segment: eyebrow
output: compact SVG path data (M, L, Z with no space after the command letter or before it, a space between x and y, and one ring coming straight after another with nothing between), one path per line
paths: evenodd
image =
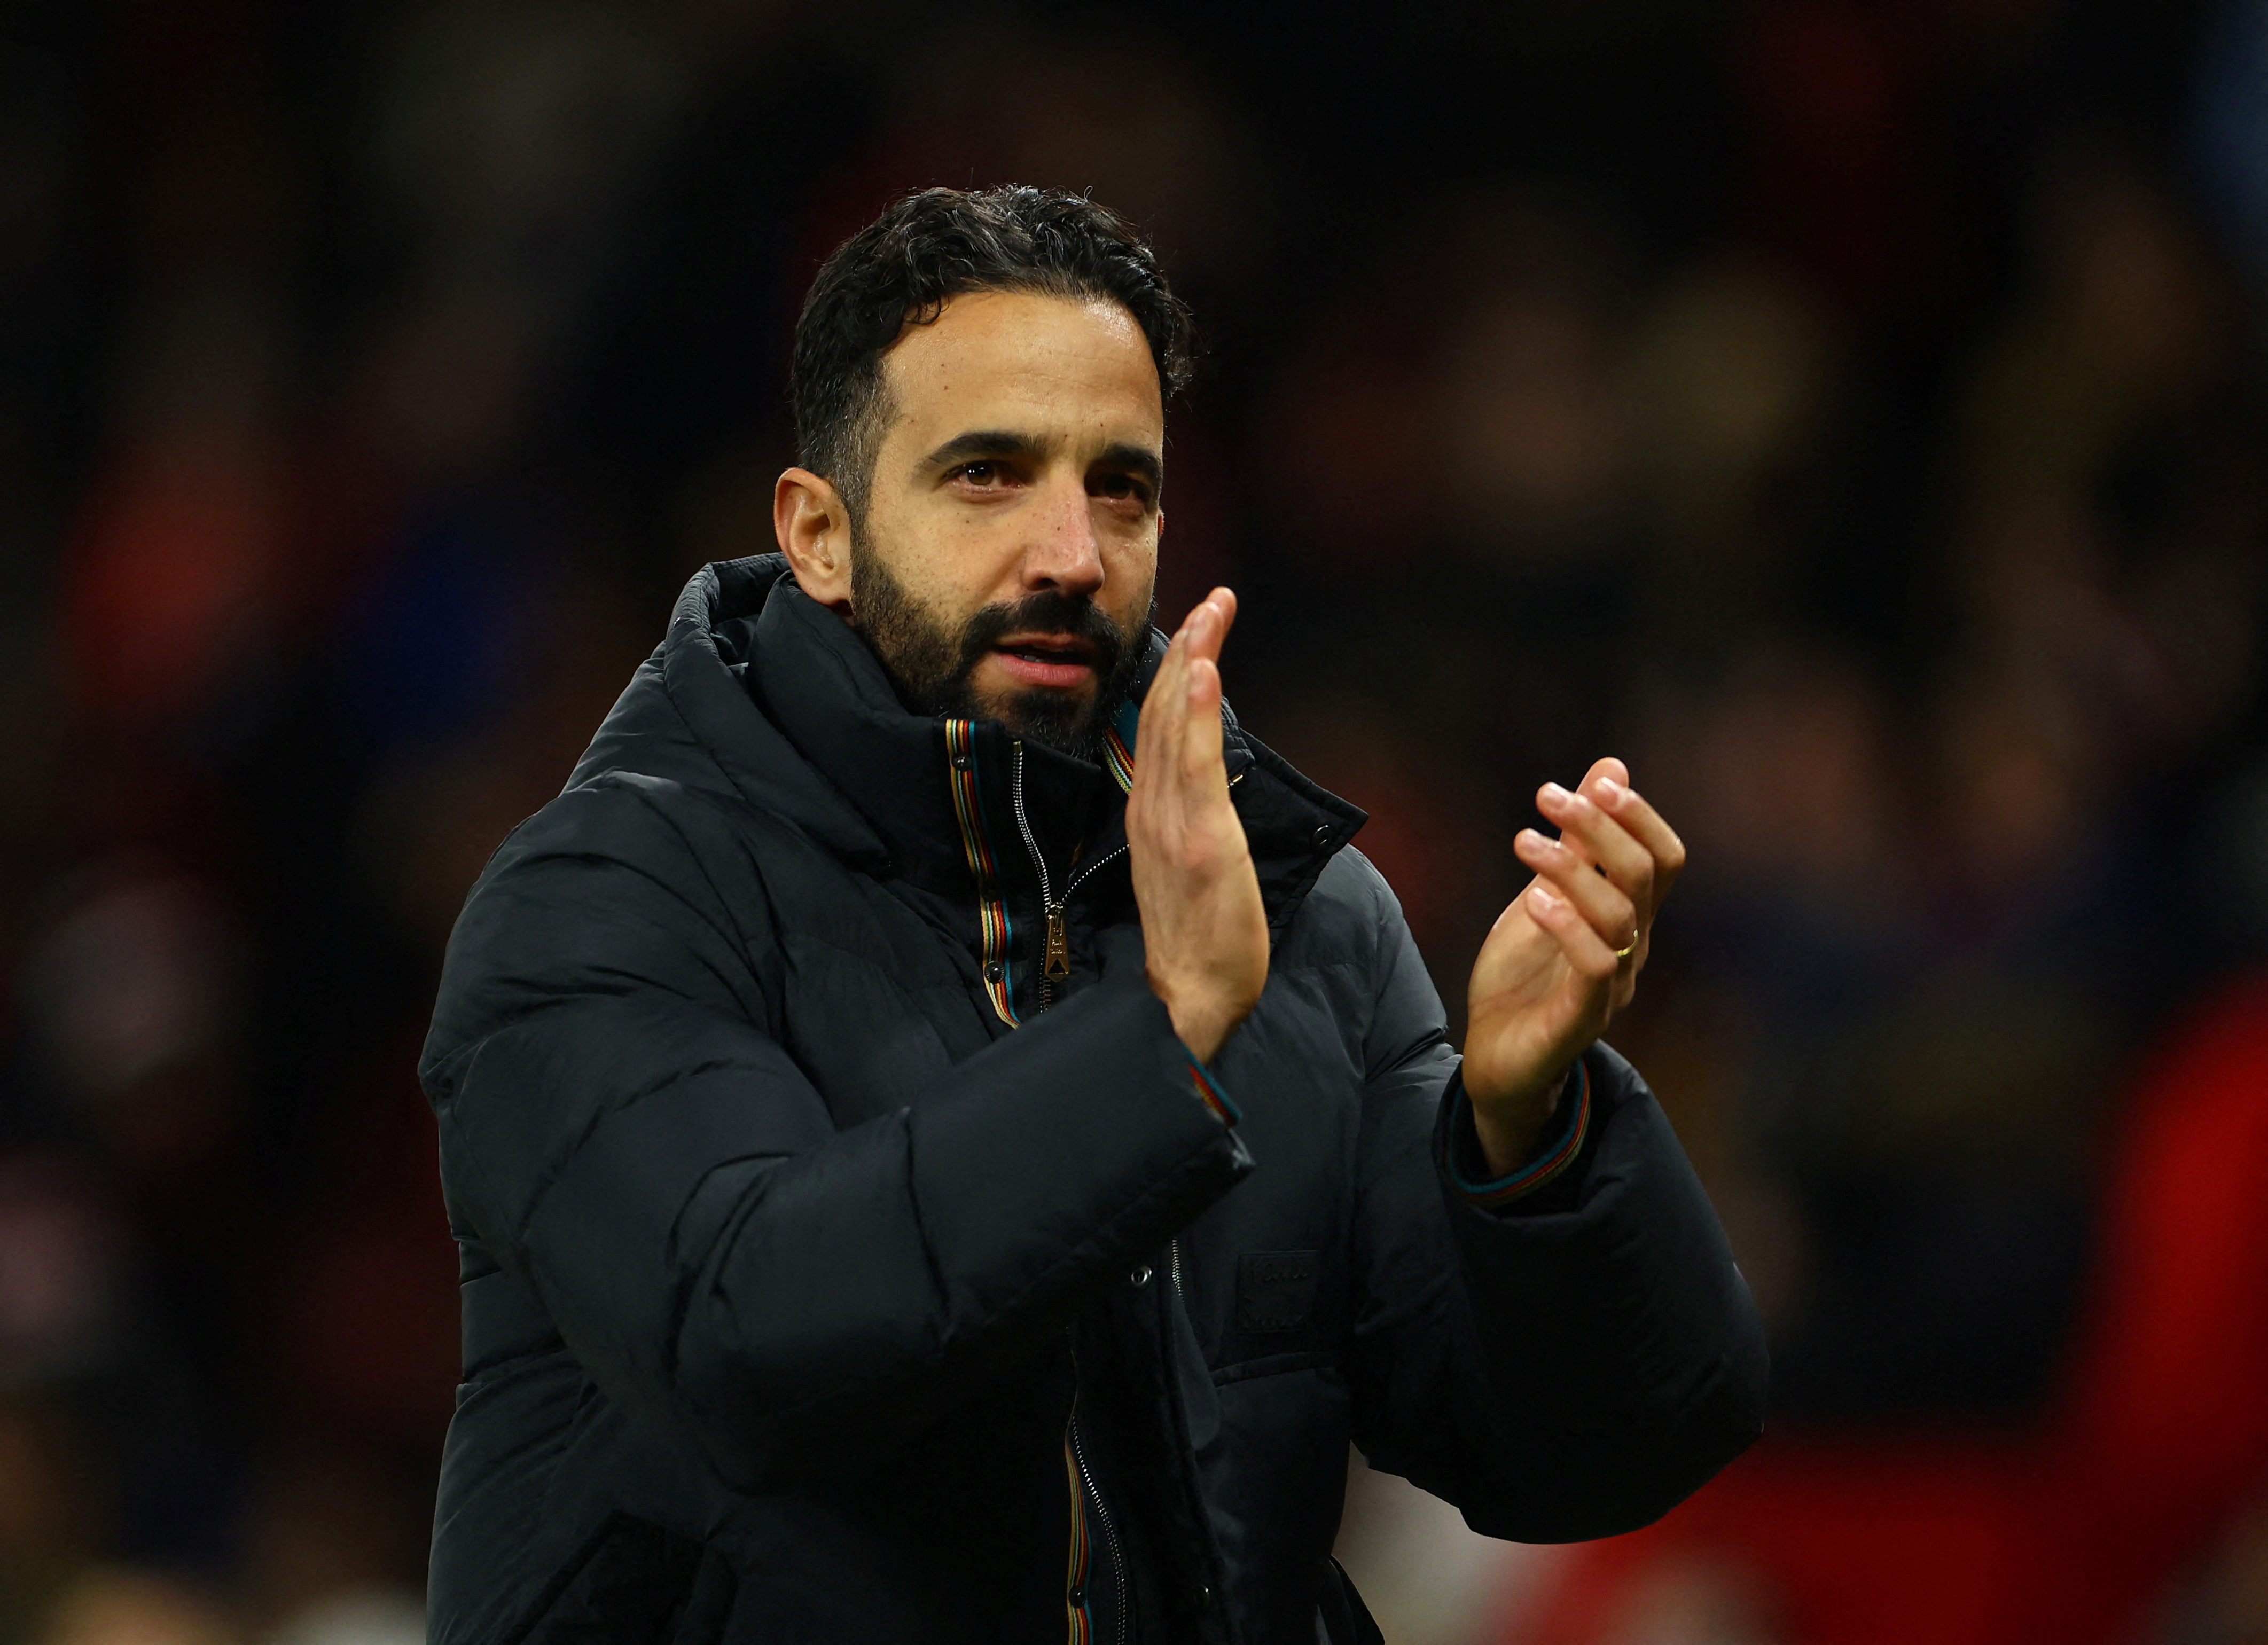
M1041 454L1041 443L1030 436L1005 430L972 430L957 435L930 452L922 461L922 469L934 473L964 461L984 457L1035 457Z
M927 454L920 465L924 472L936 474L961 462L991 457L1035 459L1043 455L1044 442L1032 436L1011 430L971 430L955 436ZM1163 468L1160 455L1145 445L1118 441L1105 447L1096 459L1096 465L1130 472L1146 481L1153 491L1162 488Z
M1161 458L1157 452L1145 446L1126 443L1114 443L1105 448L1097 459L1102 466L1120 468L1137 474L1147 481L1153 492L1161 490L1163 475Z

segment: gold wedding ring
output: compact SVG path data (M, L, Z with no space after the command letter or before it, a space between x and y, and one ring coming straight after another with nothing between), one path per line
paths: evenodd
M1614 956L1618 961L1627 958L1632 952L1638 944L1638 937L1635 934L1630 943L1614 951Z

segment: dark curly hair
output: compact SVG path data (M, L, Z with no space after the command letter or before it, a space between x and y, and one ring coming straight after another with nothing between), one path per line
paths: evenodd
M1172 291L1152 251L1126 221L1081 195L1012 185L973 193L938 187L902 196L837 248L818 271L798 321L792 351L791 396L801 465L834 482L850 510L854 531L863 524L875 458L890 415L880 360L908 324L928 324L954 296L974 291L1010 291L1116 302L1126 309L1144 332L1168 398L1186 384L1192 365L1193 335L1188 308Z

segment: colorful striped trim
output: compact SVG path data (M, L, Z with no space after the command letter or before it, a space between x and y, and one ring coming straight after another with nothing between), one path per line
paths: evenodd
M1130 700L1121 704L1109 725L1105 728L1103 742L1106 765L1123 791L1130 792L1134 773L1134 745L1138 731L1140 705Z
M1116 727L1108 727L1104 733L1104 753L1108 768L1123 791L1130 792L1134 773L1133 755L1121 738Z
M948 756L948 782L968 862L976 885L979 904L984 985L997 1015L1011 1026L1020 1025L1012 1003L1012 929L999 886L999 876L983 823L981 789L977 774L973 722L965 718L943 721Z
M1071 1506L1071 1539L1065 1583L1068 1645L1088 1645L1093 1636L1093 1618L1086 1590L1091 1552L1085 1487L1072 1445L1067 1433L1064 1450Z
M1563 1174L1577 1157L1586 1138L1591 1109L1591 1084L1585 1063L1579 1058L1573 1068L1572 1092L1562 1094L1570 1120L1558 1141L1533 1163L1511 1174L1485 1184L1470 1184L1457 1168L1454 1148L1450 1150L1450 1174L1454 1186L1469 1201L1485 1208L1499 1208L1537 1190ZM1466 1115L1453 1116L1453 1135L1469 1121ZM1457 1101L1462 1107L1469 1103L1460 1086Z
M1234 1126L1241 1119L1241 1111L1219 1089L1206 1069L1185 1048L1196 1091L1217 1120L1226 1126Z

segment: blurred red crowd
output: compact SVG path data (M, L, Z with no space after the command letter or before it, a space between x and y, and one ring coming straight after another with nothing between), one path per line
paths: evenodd
M971 19L731 0L301 6L197 4L22 7L0 30L0 1645L180 1640L377 1645L413 1637L433 1465L453 1383L454 1274L414 1064L442 944L464 891L501 835L553 793L697 563L767 548L785 338L817 257L899 187L1014 180L1090 188L1150 228L1211 341L1197 392L1174 410L1161 617L1220 580L1245 597L1228 687L1246 723L1373 815L1359 842L1393 881L1447 998L1520 874L1509 847L1537 784L1618 752L1694 850L1623 1046L1653 1080L1715 1195L1774 1335L1777 1412L1767 1443L1660 1528L1549 1567L1509 1609L1410 1613L1398 1640L2154 1639L2204 1645L2261 1627L2263 1028L2249 972L2268 944L2268 778L2259 623L2268 514L2268 121L2255 93L2268 25L2242 0L1812 0L1428 8L1390 23L1281 7L1047 11Z

